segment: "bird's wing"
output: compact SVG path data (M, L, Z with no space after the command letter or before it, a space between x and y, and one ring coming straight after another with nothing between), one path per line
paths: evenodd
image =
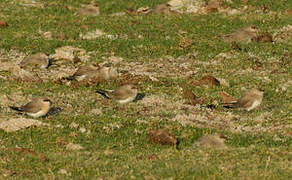
M23 111L30 113L36 113L40 111L42 107L40 101L39 103L37 100L33 101L32 101L25 105L20 108L24 110Z
M249 107L253 104L253 100L251 100L251 99L255 98L251 95L247 96L244 96L239 99L236 103L235 106L238 107L242 107L244 108Z
M129 90L118 89L113 92L112 93L113 98L117 100L121 100L126 99L131 96L131 92L127 91Z
M112 94L116 100L121 100L126 99L130 97L136 97L137 93L135 93L135 90L129 89L125 89L120 88L116 89L113 93L112 91Z

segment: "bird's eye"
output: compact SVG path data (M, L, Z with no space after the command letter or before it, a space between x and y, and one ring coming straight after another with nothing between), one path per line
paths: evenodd
M46 100L42 100L45 102L52 102L48 99L44 99Z

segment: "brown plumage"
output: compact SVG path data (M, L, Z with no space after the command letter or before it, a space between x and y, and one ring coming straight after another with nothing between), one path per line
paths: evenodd
M250 41L257 36L257 28L254 26L250 26L242 29L240 29L230 34L222 36L222 38L224 41L233 42L233 41L238 42Z
M79 67L78 69L72 76L67 79L72 80L74 79L78 81L82 81L86 80L99 82L100 81L105 81L107 80L116 78L118 75L118 73L116 69L111 67L98 67L91 64L90 64Z
M85 79L89 77L90 76L94 75L97 71L98 69L99 68L92 64L85 64L87 65L80 66L77 70L73 75L74 76L69 77L70 80L76 79L74 80L80 81Z
M228 94L224 92L219 92L219 96L220 96L224 104L225 103L226 104L231 103L235 103L236 101L236 99L232 97Z
M251 90L244 93L241 98L239 98L236 102L232 103L225 103L225 107L237 108L241 108L246 110L248 111L252 110L261 104L263 97L264 92L262 91L264 90L260 89L254 88L256 89L251 89Z
M88 74L88 73L96 71L98 68L98 67L92 64L85 64L87 65L80 66L74 74L73 76L82 76Z
M267 33L264 34L259 36L252 39L254 41L256 41L262 43L273 42L273 38L271 34Z
M97 90L97 94L98 93L105 97L105 98L112 99L122 104L130 102L135 101L141 100L146 95L143 93L138 93L138 90L132 87L134 86L130 84L126 84L128 85L124 85L120 86L114 90Z
M220 85L220 81L214 77L210 75L207 75L203 76L199 82L201 86L202 85L213 86L213 85L218 86Z
M47 68L50 64L50 60L51 61L47 55L43 53L38 53L28 56L25 58L20 62L20 66L21 68L34 67L38 67L43 69Z
M42 98L40 98L34 99L28 103L20 107L10 106L10 108L14 110L19 112L24 113L32 117L38 118L39 117L45 116L49 111L52 103L49 98L44 97Z

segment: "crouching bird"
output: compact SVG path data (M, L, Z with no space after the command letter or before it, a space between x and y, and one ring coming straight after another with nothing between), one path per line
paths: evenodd
M131 84L126 84L128 85L124 85L120 86L114 90L97 90L96 92L103 96L103 97L114 100L120 103L121 104L123 104L131 102L135 102L144 98L145 97L145 93L138 93L138 90L134 88L133 87Z
M262 101L264 92L264 90L262 89L254 88L256 89L252 89L244 93L241 98L240 97L237 101L228 103L224 103L224 107L231 108L239 108L243 109L247 111L250 111L254 109L260 105Z
M27 115L32 117L35 118L41 117L47 115L51 107L52 102L51 101L51 100L45 97L41 98L38 98L34 99L28 103L20 107L10 106L11 109L20 112L22 115L22 113L27 114Z

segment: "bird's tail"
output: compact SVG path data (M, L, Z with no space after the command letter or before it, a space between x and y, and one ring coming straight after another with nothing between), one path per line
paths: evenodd
M222 103L223 107L228 108L236 108L237 107L237 103L236 102L233 102L229 103Z
M75 80L75 77L73 76L68 76L70 77L65 77L62 79L66 80L71 81Z
M108 92L104 90L99 89L97 90L96 91L96 92L103 96L105 98L110 99L110 98L107 93L108 93Z
M137 94L134 100L132 101L135 102L136 102L143 99L145 97L145 93L137 93Z
M23 111L22 108L13 106L9 106L11 109L16 111L21 112Z
M62 110L60 107L51 107L47 114L45 115L48 116L52 116L53 115L58 114L63 111Z
M48 60L48 64L47 68L49 68L53 63L54 59L53 58L49 58Z
M177 138L176 147L177 150L180 150L180 146L181 140L180 138Z

